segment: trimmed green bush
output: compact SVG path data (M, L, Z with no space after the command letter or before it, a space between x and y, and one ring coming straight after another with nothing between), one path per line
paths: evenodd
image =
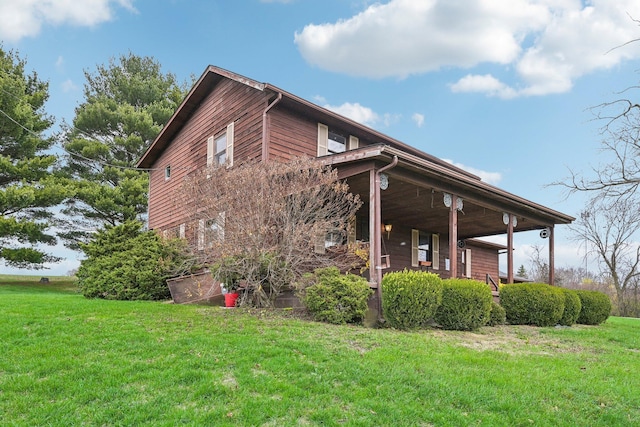
M384 275L382 282L382 304L384 317L390 326L400 329L410 329L422 326L432 319L442 300L442 280L437 274L426 272L405 270L401 272L391 272Z
M578 295L575 291L568 289L564 288L560 288L563 293L565 298L564 311L562 317L559 322L560 325L567 326L571 326L576 323L581 311L582 305L580 299Z
M336 324L361 322L365 317L368 307L368 299L372 292L367 280L360 276L352 274L341 274L335 266L316 270L312 278L306 278L315 283L306 287L299 294L302 302L313 316L315 320Z
M597 325L602 323L607 320L611 312L612 306L610 299L607 295L599 291L577 290L576 292L581 301L582 307L576 323L588 325Z
M81 246L87 258L82 261L77 273L79 288L85 297L119 300L160 300L170 298L170 293L166 281L172 274L174 267L183 259L181 241L164 241L155 231L141 231L142 224L133 220L117 226L109 226L97 232L92 241Z
M528 283L524 284L506 284L501 287L500 292L500 298L501 304L506 312L506 319L510 324L523 325L546 326L553 326L557 324L562 317L564 309L564 295L560 288L540 283Z
M443 283L442 301L436 312L434 319L443 329L452 330L475 330L483 326L489 321L491 309L492 295L490 288L485 283L473 280L463 279L445 279Z
M496 302L492 300L491 307L491 311L488 323L486 324L489 326L493 326L502 325L506 323L506 312L504 308Z

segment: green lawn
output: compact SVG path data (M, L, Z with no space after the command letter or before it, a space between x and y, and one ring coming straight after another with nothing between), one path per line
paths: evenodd
M367 426L595 426L638 425L640 413L640 319L612 318L600 327L545 328L513 327L484 328L478 333L448 332L429 330L408 333L385 329L327 325L299 320L287 312L253 311L144 302L121 302L84 299L65 281L66 285L0 284L0 425L53 426L95 425L104 426L128 425Z

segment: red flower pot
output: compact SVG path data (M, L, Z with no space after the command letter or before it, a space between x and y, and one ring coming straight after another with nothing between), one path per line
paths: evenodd
M239 294L237 293L229 293L225 294L225 307L235 307Z

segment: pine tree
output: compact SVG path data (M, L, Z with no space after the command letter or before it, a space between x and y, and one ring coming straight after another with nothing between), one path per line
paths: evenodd
M44 112L44 105L48 97L48 83L40 80L35 72L25 73L26 62L13 51L5 52L0 45L0 259L8 265L20 268L42 268L44 263L56 261L60 258L48 254L39 248L39 244L52 245L56 243L56 237L48 232L54 218L49 208L62 202L70 192L65 180L53 172L58 158L46 152L55 144L53 138L43 136L44 132L50 128L55 121Z
M133 167L174 112L186 94L186 86L178 84L174 74L163 74L159 63L154 58L137 56L130 53L111 60L108 65L99 65L94 73L85 71L84 102L76 108L73 124L64 135L64 147L70 154L66 171L77 183L76 197L68 203L64 212L75 219L64 235L68 242L76 243L83 240L91 231L104 225L118 225L127 221L144 219L147 210L148 174Z
M523 278L527 278L527 272L524 266L525 265L521 265L518 269L516 273L516 275Z

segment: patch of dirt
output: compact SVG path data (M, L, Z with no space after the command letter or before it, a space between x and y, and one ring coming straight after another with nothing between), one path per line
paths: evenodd
M525 326L496 326L498 327L487 328L477 332L434 331L434 335L464 347L479 351L498 351L513 355L521 354L552 355L562 353L577 353L584 352L585 348L573 342L567 342L544 335L539 327Z

